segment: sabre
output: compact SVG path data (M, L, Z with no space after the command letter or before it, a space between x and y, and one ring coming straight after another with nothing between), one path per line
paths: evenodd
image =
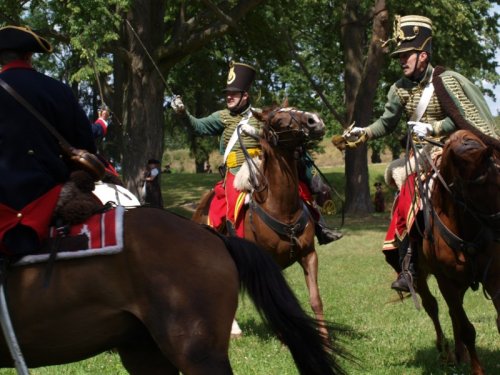
M170 97L170 101L178 95L174 94L172 90L164 78L159 68L139 36L133 27L128 20L125 20L127 24L136 38L146 54L151 62L158 73L165 87L171 96Z

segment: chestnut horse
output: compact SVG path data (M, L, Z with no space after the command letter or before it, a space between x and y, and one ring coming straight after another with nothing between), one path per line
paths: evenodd
M146 374L227 375L232 374L228 353L231 326L237 307L240 284L248 293L265 320L290 351L300 374L342 374L342 370L336 361L336 356L341 353L332 342L327 343L318 330L318 322L308 316L302 309L272 258L255 244L240 238L226 238L207 228L163 210L151 208L136 208L124 213L124 250L118 254L56 261L49 285L44 287L45 264L35 264L10 268L7 275L6 289L12 321L22 351L28 367L48 366L78 361L108 350L116 349L126 370L131 374ZM13 363L4 341L0 340L0 367L12 367Z
M451 135L444 147L439 173L441 178L435 180L431 197L432 207L428 215L432 230L424 240L422 252L419 257L419 276L417 280L417 291L421 297L424 308L433 321L437 337L437 348L446 356L450 355L438 317L438 307L437 302L430 292L426 279L430 273L435 276L440 290L448 306L453 328L455 347L453 361L460 362L470 360L473 375L484 374L476 350L475 343L476 333L464 310L463 303L464 294L470 286L474 291L481 283L485 294L492 301L497 311L497 327L500 333L500 176L499 170L500 164L499 149L492 146L487 146L475 135L462 129Z
M255 174L251 176L254 181L248 207L245 213L245 238L257 243L270 253L280 267L285 268L298 261L303 269L308 289L311 308L319 322L324 318L323 307L318 285L318 260L314 242L315 229L313 219L308 209L299 196L298 153L307 141L321 139L325 131L324 123L318 115L290 108L270 107L260 112L254 112L254 116L263 123L263 133L260 139L262 149L259 166ZM207 215L213 193L213 190L203 196L192 218L196 222L207 223ZM252 160L246 162L252 165Z

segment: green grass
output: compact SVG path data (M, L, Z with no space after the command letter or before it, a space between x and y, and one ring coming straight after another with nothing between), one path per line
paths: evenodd
M346 326L352 330L343 340L345 347L359 359L359 364L344 362L348 374L391 375L469 374L469 366L450 367L441 363L434 345L434 333L431 321L423 310L417 312L410 298L401 302L389 287L395 276L391 268L385 262L380 249L389 219L389 212L361 217L347 217L343 228L344 238L328 245L317 247L319 259L319 283L327 319ZM231 341L230 358L236 375L287 375L298 374L289 353L263 324L250 300L242 295L236 316L245 334L242 338ZM495 323L496 313L491 302L485 299L480 290L466 293L465 308L477 332L477 344L479 355L488 374L500 374L500 342ZM163 189L165 201L169 208L182 214L189 215L188 205L197 201L202 193L210 188L218 178L218 174L208 175L173 174L163 176ZM122 367L116 354L105 353L91 359L73 364L31 370L32 375L61 374L101 374L105 375L126 374ZM286 277L306 311L310 312L304 278L299 265L293 265L284 271ZM440 316L446 334L452 341L452 332L446 306L433 278L429 284L440 305ZM329 169L325 175L338 186L342 184L343 167ZM383 173L384 165L371 166L371 185ZM338 216L326 218L333 225L338 226L340 220ZM14 370L1 370L0 375L15 374Z

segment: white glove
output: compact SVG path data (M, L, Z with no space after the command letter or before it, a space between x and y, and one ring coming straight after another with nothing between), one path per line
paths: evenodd
M409 121L407 124L412 127L412 132L419 138L424 138L428 135L432 134L433 130L432 125L423 122Z
M244 124L240 125L240 131L244 132L249 135L252 136L258 136L259 134L259 130L249 124Z
M180 95L174 97L170 104L172 108L176 114L180 114L185 113L185 107Z
M363 128L359 127L350 127L344 132L343 136L346 141L350 142L354 142L360 139L366 132L367 131Z

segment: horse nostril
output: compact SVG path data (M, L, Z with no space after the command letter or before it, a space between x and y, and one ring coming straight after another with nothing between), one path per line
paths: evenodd
M317 123L317 122L313 117L309 117L307 122L308 122L309 125L313 125Z

